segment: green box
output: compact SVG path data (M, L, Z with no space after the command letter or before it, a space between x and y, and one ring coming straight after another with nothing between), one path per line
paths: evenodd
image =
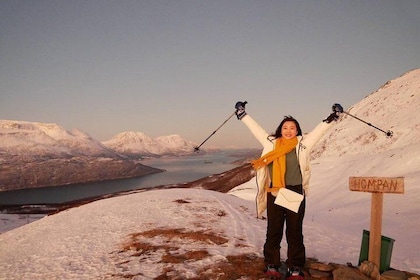
M391 259L392 254L393 244L395 240L391 238L385 236L381 236L381 244L380 261L380 265L379 269L381 273L390 269L390 265ZM360 254L359 259L359 265L364 261L368 260L369 248L369 238L370 232L366 230L363 230L363 237L362 241Z

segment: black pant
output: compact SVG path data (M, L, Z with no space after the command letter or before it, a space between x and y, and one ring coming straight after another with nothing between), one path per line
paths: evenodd
M275 198L271 193L267 193L267 215L268 219L267 226L266 241L264 245L264 259L266 264L280 265L280 245L283 235L284 224L286 223L286 237L288 245L287 258L286 263L288 267L298 266L299 267L303 267L306 260L305 246L303 240L303 221L305 210L305 197L303 200L297 213L296 213L281 206L274 204ZM296 186L287 186L287 188L302 194L302 185Z

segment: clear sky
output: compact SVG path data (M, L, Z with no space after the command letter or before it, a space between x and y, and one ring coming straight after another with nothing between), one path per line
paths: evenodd
M83 130L99 141L108 140L118 133L126 131L143 132L151 137L178 134L185 139L200 143L233 113L236 101L248 100L247 111L269 132L274 132L284 115L292 115L300 121L303 131L308 132L330 113L332 104L338 102L346 109L353 105L388 81L420 66L420 0L291 1L181 0L120 1L94 0L53 0L47 1L1 0L0 5L0 119L56 123L69 130L76 128ZM218 146L260 147L256 141L242 124L233 117L204 145Z

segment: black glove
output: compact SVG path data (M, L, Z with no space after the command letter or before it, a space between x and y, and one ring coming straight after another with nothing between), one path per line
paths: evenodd
M241 120L247 113L245 111L245 106L247 103L247 101L241 102L242 101L238 101L235 105L236 110L235 113L237 117L238 120Z
M340 113L343 113L343 108L340 104L336 103L334 105L333 103L332 109L333 113L330 114L327 118L322 121L328 123L335 121L339 118Z
M342 106L340 104L336 103L334 104L333 104L332 108L333 112L343 113L343 111L344 111Z

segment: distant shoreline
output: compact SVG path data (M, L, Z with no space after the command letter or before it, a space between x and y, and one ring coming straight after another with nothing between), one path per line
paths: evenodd
M0 205L0 211L5 214L41 214L52 215L70 208L76 207L99 200L146 191L160 189L183 188L200 188L212 190L225 193L236 186L248 181L255 175L254 171L249 163L247 163L228 171L219 174L215 174L190 182L156 186L154 187L138 189L127 191L123 191L82 199L76 200L68 202L55 204L33 204L11 205Z

